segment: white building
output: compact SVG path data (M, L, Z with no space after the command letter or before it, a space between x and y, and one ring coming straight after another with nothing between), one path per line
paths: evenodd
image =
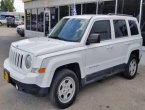
M48 34L50 29L54 27L54 26L61 18L65 16L72 15L76 12L75 14L79 15L84 14L106 14L110 13L123 14L127 14L132 15L138 18L139 23L140 21L142 32L145 39L145 0L23 0L25 5L26 27L25 35L29 37L31 37L44 36Z

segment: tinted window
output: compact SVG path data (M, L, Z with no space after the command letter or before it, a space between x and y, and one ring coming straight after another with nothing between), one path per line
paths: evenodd
M64 17L69 15L69 6L60 6L59 9L59 14L60 16L59 17L60 19Z
M137 25L135 21L131 20L130 19L129 23L131 34L132 35L138 35L139 33Z
M31 16L31 29L32 31L36 31L37 27L36 29L37 25L36 27L37 23L36 25L37 20L36 22L37 18L37 9L32 9Z
M111 34L110 21L108 20L104 20L100 21L96 21L93 26L90 34L95 34L93 33L100 34L101 38L100 37L101 41L111 39Z
M96 14L96 3L85 3L87 4L83 4L83 14Z
M44 32L44 8L40 8L38 9L37 22L37 30L40 32Z
M30 30L31 28L31 24L30 26L31 22L30 24L31 14L31 10L26 10L25 12L26 16L25 14L26 18L26 30Z
M113 23L114 23L115 33L116 38L118 38L128 36L127 26L125 20L114 20Z

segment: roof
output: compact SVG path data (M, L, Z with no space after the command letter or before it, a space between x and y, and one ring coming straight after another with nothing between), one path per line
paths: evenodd
M110 14L106 15L97 14L95 15L82 15L68 16L64 18L80 18L84 19L82 18L86 19L97 18L101 18L99 19L104 18L109 18L112 19L110 18L115 19L128 19L126 18L131 19L135 19L137 18L127 15L114 15L116 14L112 15L108 15Z

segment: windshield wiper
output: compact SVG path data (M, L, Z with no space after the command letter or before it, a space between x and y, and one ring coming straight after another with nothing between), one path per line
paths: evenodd
M61 40L65 41L69 41L65 39L57 36L49 36L49 38Z

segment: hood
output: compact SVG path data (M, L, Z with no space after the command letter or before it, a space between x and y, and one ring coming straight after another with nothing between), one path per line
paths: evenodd
M55 52L62 51L68 49L74 48L79 46L81 44L73 42L69 42L53 39L49 39L44 37L40 37L38 38L32 38L19 41L12 43L12 46L18 49L25 51L34 55L35 56L47 54Z

